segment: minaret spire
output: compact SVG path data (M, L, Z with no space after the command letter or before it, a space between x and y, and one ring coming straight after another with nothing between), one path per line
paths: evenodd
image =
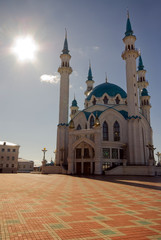
M65 37L63 51L62 49L63 54L68 54L69 53L68 46L67 35L67 31L65 27Z
M130 19L129 16L129 12L127 9L127 18L126 29L125 36L129 36L133 35L133 31L131 25Z
M91 63L89 59L89 65L88 76L86 81L87 87L86 91L84 93L87 97L89 94L93 89L94 80L93 79L91 67Z

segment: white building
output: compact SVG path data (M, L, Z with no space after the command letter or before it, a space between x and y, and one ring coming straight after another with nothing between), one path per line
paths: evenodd
M18 161L18 167L17 171L20 173L28 173L33 171L34 169L34 161L27 160L25 159L19 158Z
M0 173L17 173L18 160L19 148L20 146L16 144L4 141L0 141Z
M129 17L128 15L125 34L123 41L125 47L122 54L122 58L126 64L126 83L127 89L125 91L120 87L105 80L101 84L94 87L94 83L92 73L91 66L89 66L88 78L86 82L87 86L85 93L84 109L80 111L75 98L72 102L70 115L71 119L68 125L69 85L69 75L73 72L70 63L71 55L69 54L67 36L65 38L64 47L60 56L61 61L61 65L58 70L60 74L60 91L59 114L59 123L57 129L56 165L60 166L62 173L66 168L67 174L102 174L105 170L113 169L105 173L110 172L114 174L130 174L149 175L154 174L155 169L154 164L154 150L152 136L152 130L150 120L150 97L147 90L148 83L146 80L146 73L141 56L135 46L136 37L133 33ZM136 68L136 60L139 56L138 68ZM43 163L44 171L45 173L45 163Z

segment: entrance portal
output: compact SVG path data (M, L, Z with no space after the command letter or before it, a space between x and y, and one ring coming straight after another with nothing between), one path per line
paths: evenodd
M84 162L84 174L86 175L90 175L91 173L91 171L90 162Z
M79 175L81 174L81 162L77 162L76 165L76 174Z

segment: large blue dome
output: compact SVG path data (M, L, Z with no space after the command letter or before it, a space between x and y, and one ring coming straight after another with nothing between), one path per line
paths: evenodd
M106 93L111 97L115 97L118 93L123 98L127 98L127 94L126 93L123 89L118 86L114 84L108 83L109 82L101 84L97 86L93 89L93 90L89 95L87 98L87 100L90 100L93 95L97 98L97 97L99 98L103 96L105 92Z

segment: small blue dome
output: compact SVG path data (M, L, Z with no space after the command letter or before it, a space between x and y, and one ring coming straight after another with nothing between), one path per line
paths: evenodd
M143 88L141 94L141 96L149 96L148 93L147 89L145 88Z
M74 99L72 102L72 106L75 107L77 107L77 101Z
M126 93L123 89L118 86L114 84L108 83L109 82L101 84L97 86L93 89L93 90L89 95L87 98L87 100L90 100L93 95L97 98L97 97L99 98L103 96L105 92L106 93L111 97L115 97L118 93L123 98L127 98L127 94Z

